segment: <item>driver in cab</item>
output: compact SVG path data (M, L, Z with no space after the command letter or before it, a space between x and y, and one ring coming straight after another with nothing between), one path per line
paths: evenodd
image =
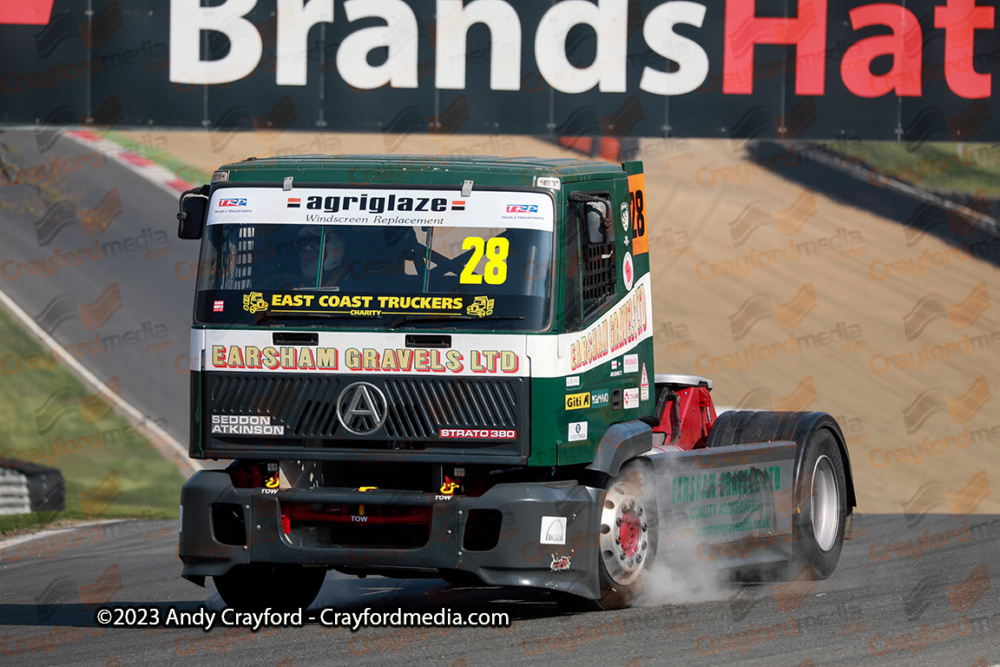
M341 285L345 283L350 264L346 261L346 245L343 234L337 229L326 229L325 234L321 228L308 228L301 231L297 243L303 283L307 286L317 285L321 289L339 290ZM323 256L322 263L320 263L321 246Z

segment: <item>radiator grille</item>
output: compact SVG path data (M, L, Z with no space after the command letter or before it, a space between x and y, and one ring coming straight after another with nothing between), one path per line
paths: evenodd
M272 424L285 425L285 437L357 439L340 426L336 413L337 398L344 387L362 379L377 386L385 393L388 403L388 414L384 430L374 436L396 440L437 440L441 429L484 428L519 429L526 406L526 380L519 378L393 378L319 376L270 376L240 373L208 373L206 380L210 414L233 415L270 416Z

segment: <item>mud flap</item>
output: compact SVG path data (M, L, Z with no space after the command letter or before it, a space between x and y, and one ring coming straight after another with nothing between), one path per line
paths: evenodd
M658 452L647 457L653 463L656 474L660 516L657 560L663 559L670 567L709 567L721 570L737 570L781 565L791 557L794 469L797 444L786 441L683 451Z

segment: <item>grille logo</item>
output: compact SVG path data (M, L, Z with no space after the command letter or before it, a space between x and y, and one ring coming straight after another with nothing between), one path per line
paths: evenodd
M387 400L384 394L378 387L366 382L357 382L349 385L342 390L337 401L337 415L339 423L351 434L359 436L365 436L373 434L383 426L386 420L388 409Z

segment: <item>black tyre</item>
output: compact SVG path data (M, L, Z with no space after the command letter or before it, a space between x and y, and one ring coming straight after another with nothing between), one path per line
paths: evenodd
M795 560L792 564L797 570L807 565L812 565L817 579L824 579L834 572L842 551L847 512L847 495L845 471L839 447L832 433L825 429L818 429L811 434L803 452L794 491L793 513L794 547Z
M597 608L605 610L623 609L632 605L644 590L644 579L655 560L659 519L655 488L651 472L639 461L626 466L609 482L602 510L599 529L599 557L598 572L601 597L595 604Z
M306 608L314 601L322 586L326 575L326 570L322 568L308 568L296 565L251 564L233 567L226 575L214 577L215 586L220 596L227 606L242 611L262 611L268 607L278 611L292 611Z

